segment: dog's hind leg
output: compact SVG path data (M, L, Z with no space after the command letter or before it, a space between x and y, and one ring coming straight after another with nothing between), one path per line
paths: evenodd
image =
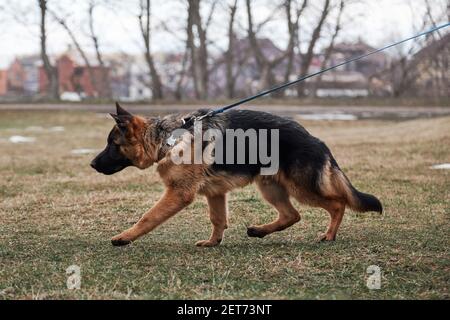
M209 214L212 225L212 232L210 238L207 240L201 240L196 243L197 246L208 247L216 246L220 244L223 238L224 230L228 228L227 207L227 199L226 194L221 194L223 195L207 196L207 200L209 208Z
M269 181L259 180L257 183L259 189L265 200L275 207L278 212L278 218L274 221L268 224L248 227L247 234L251 237L257 237L261 238L271 233L283 230L291 226L300 220L300 215L290 202L289 195L285 188L274 181Z
M323 234L319 236L318 241L334 241L336 237L337 232L343 218L345 210L345 203L341 201L335 200L330 200L321 206L328 211L330 215L330 222L327 231Z

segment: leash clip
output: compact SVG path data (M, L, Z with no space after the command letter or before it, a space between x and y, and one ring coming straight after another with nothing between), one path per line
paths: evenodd
M200 116L192 117L187 120L184 118L181 119L182 123L181 128L184 128L185 125L190 122L193 121L194 125L196 121L201 121L206 118L209 117L213 116L215 114L215 110L211 110L205 114ZM166 143L167 145L171 147L173 147L177 141L178 139L176 138L172 135L171 135L167 138Z
M204 118L212 116L214 114L214 110L211 110L205 114L201 116L198 116L194 118L194 122L203 120Z

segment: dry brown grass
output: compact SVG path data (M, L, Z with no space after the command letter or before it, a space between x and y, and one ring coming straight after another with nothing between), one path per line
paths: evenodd
M196 248L193 244L209 235L210 228L204 199L200 199L157 230L127 248L112 248L109 242L110 237L132 224L157 200L162 191L162 186L154 170L140 171L131 167L114 176L103 176L94 172L88 165L93 155L73 155L70 150L78 148L102 148L112 123L106 116L71 112L11 112L1 111L0 121L0 298L191 298L198 299L221 298L449 298L449 211L450 171L428 169L431 164L450 162L450 118L443 118L402 122L374 121L340 122L304 122L305 127L329 145L342 168L358 189L378 195L385 207L385 215L347 213L336 243L316 244L314 238L327 227L327 215L323 210L301 207L302 221L290 229L263 239L248 239L245 234L246 225L270 221L275 212L263 201L252 186L233 193L230 200L231 224L222 246L212 249ZM382 290L371 291L365 287L366 267L373 264L379 265L383 270ZM80 265L82 272L81 290L67 290L65 269L72 264ZM12 135L33 136L37 138L36 143L12 144L6 140ZM28 126L65 126L65 132L27 131Z

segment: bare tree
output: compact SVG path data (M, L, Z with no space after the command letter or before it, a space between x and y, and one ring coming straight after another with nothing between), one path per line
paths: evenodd
M447 0L447 21L450 21L450 0Z
M293 4L293 0L286 0L285 3L286 18L289 36L287 51L287 62L285 74L284 78L285 82L288 82L293 70L294 61L295 53L295 47L297 46L298 38L298 34L299 24L300 18L308 5L308 0L303 0L301 5L295 9L295 15L296 16L292 17Z
M283 8L286 18L288 35L288 39L286 47L278 56L271 59L265 56L259 45L257 37L257 32L261 30L262 26L272 19L272 15L268 17L260 24L255 28L252 15L252 3L250 0L246 0L247 7L248 29L248 38L258 65L261 71L261 78L260 87L261 89L273 86L275 83L274 69L281 63L286 61L286 66L284 74L284 80L287 82L293 72L296 73L294 69L294 63L296 54L295 50L298 45L298 34L300 18L309 4L309 0L303 0L299 1L293 0L285 0L271 13L274 14L279 8ZM285 93L281 91L274 94L277 96L281 96Z
M430 84L431 89L441 91L438 89L448 83L448 69L443 68L448 62L448 57L446 60L446 49L448 53L448 45L445 46L446 41L441 41L437 44L439 40L442 36L438 33L434 33L424 38L417 39L406 49L403 47L399 47L397 58L392 61L389 68L385 73L387 74L392 87L392 95L395 97L400 97L406 94L416 94L420 91L417 87L417 81L428 73L427 79ZM431 3L427 0L425 3L425 9L419 26L413 24L413 29L417 32L424 30L431 25L436 25L435 21L445 18L448 14L444 8L444 12L439 13L439 17L433 16ZM411 11L415 12L415 8L411 6ZM449 1L447 0L447 4L441 8L447 7ZM429 46L428 50L422 50L427 46ZM417 53L419 53L420 59L418 58Z
M47 5L47 0L38 0L38 4L40 9L40 41L41 57L43 64L44 70L46 74L48 80L48 84L47 93L50 99L59 100L59 89L57 69L51 64L47 51L47 43L46 45L47 37L46 23Z
M336 40L342 28L342 18L345 8L346 3L345 0L340 0L337 17L336 20L333 33L329 42L329 44L325 51L323 59L321 65L321 69L324 69L327 65L330 59L334 49ZM319 75L316 79L314 89L313 91L314 95L317 95L317 89L318 85L321 81L323 75Z
M183 83L185 79L188 61L188 58L189 50L186 45L186 47L183 56L181 66L181 68L178 74L178 78L174 94L176 100L181 100L183 97Z
M112 96L111 88L109 80L109 75L108 68L106 67L100 47L97 33L95 32L94 23L94 10L96 6L96 2L94 0L90 0L88 11L89 21L89 35L91 39L94 46L95 51L98 64L100 66L102 74L102 95L110 99Z
M235 18L237 9L237 0L234 0L232 5L229 6L229 11L228 34L228 47L227 51L225 55L226 63L226 89L228 98L234 98L235 94L235 81L234 70L233 72L235 62L234 55L236 35L234 29Z
M255 59L259 69L261 70L260 81L259 85L261 89L273 86L275 83L275 78L274 74L273 69L281 63L289 53L286 51L282 54L272 59L268 58L264 53L260 46L259 42L257 38L257 32L261 28L256 28L253 19L252 4L251 0L246 0L246 4L248 24L248 36L251 48L254 54ZM275 94L281 94L280 92Z
M150 0L140 0L140 12L138 16L139 24L143 41L144 41L145 49L144 56L149 69L149 73L151 80L151 86L152 90L153 98L159 100L164 98L162 84L160 76L155 66L154 59L151 50L151 4Z
M188 10L187 33L187 44L190 56L190 64L191 72L194 84L195 94L197 99L206 99L208 95L208 83L209 79L208 60L207 35L207 28L210 22L215 6L215 0L213 3L206 24L203 25L200 9L201 0L188 0Z
M87 69L92 86L94 89L96 94L99 94L99 90L97 90L97 85L96 80L93 69L85 51L82 47L74 32L69 26L65 18L61 17L53 10L47 9L48 12L61 27L65 30L81 57Z
M323 26L330 12L330 8L331 0L325 0L323 6L321 10L320 16L315 27L314 28L310 39L308 45L306 53L302 56L302 60L300 66L300 74L303 75L307 74L313 58L314 56L314 52L317 43L320 38ZM305 94L305 83L301 82L297 87L297 95L302 98Z
M176 72L175 77L176 80L174 81L176 84L173 90L173 95L176 100L182 100L184 95L184 86L187 73L189 65L189 47L186 39L179 35L184 34L185 29L187 28L183 25L182 29L174 30L168 25L167 21L162 20L164 21L160 21L160 28L164 31L168 33L184 45L183 55L180 67L178 71Z
M450 0L447 0L447 21L450 21Z

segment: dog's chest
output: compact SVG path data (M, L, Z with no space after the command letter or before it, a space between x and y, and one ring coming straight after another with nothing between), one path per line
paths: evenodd
M225 173L215 174L216 175L206 176L204 179L199 190L199 193L209 196L218 195L226 193L234 189L244 187L252 182L252 178L248 176L229 175Z

